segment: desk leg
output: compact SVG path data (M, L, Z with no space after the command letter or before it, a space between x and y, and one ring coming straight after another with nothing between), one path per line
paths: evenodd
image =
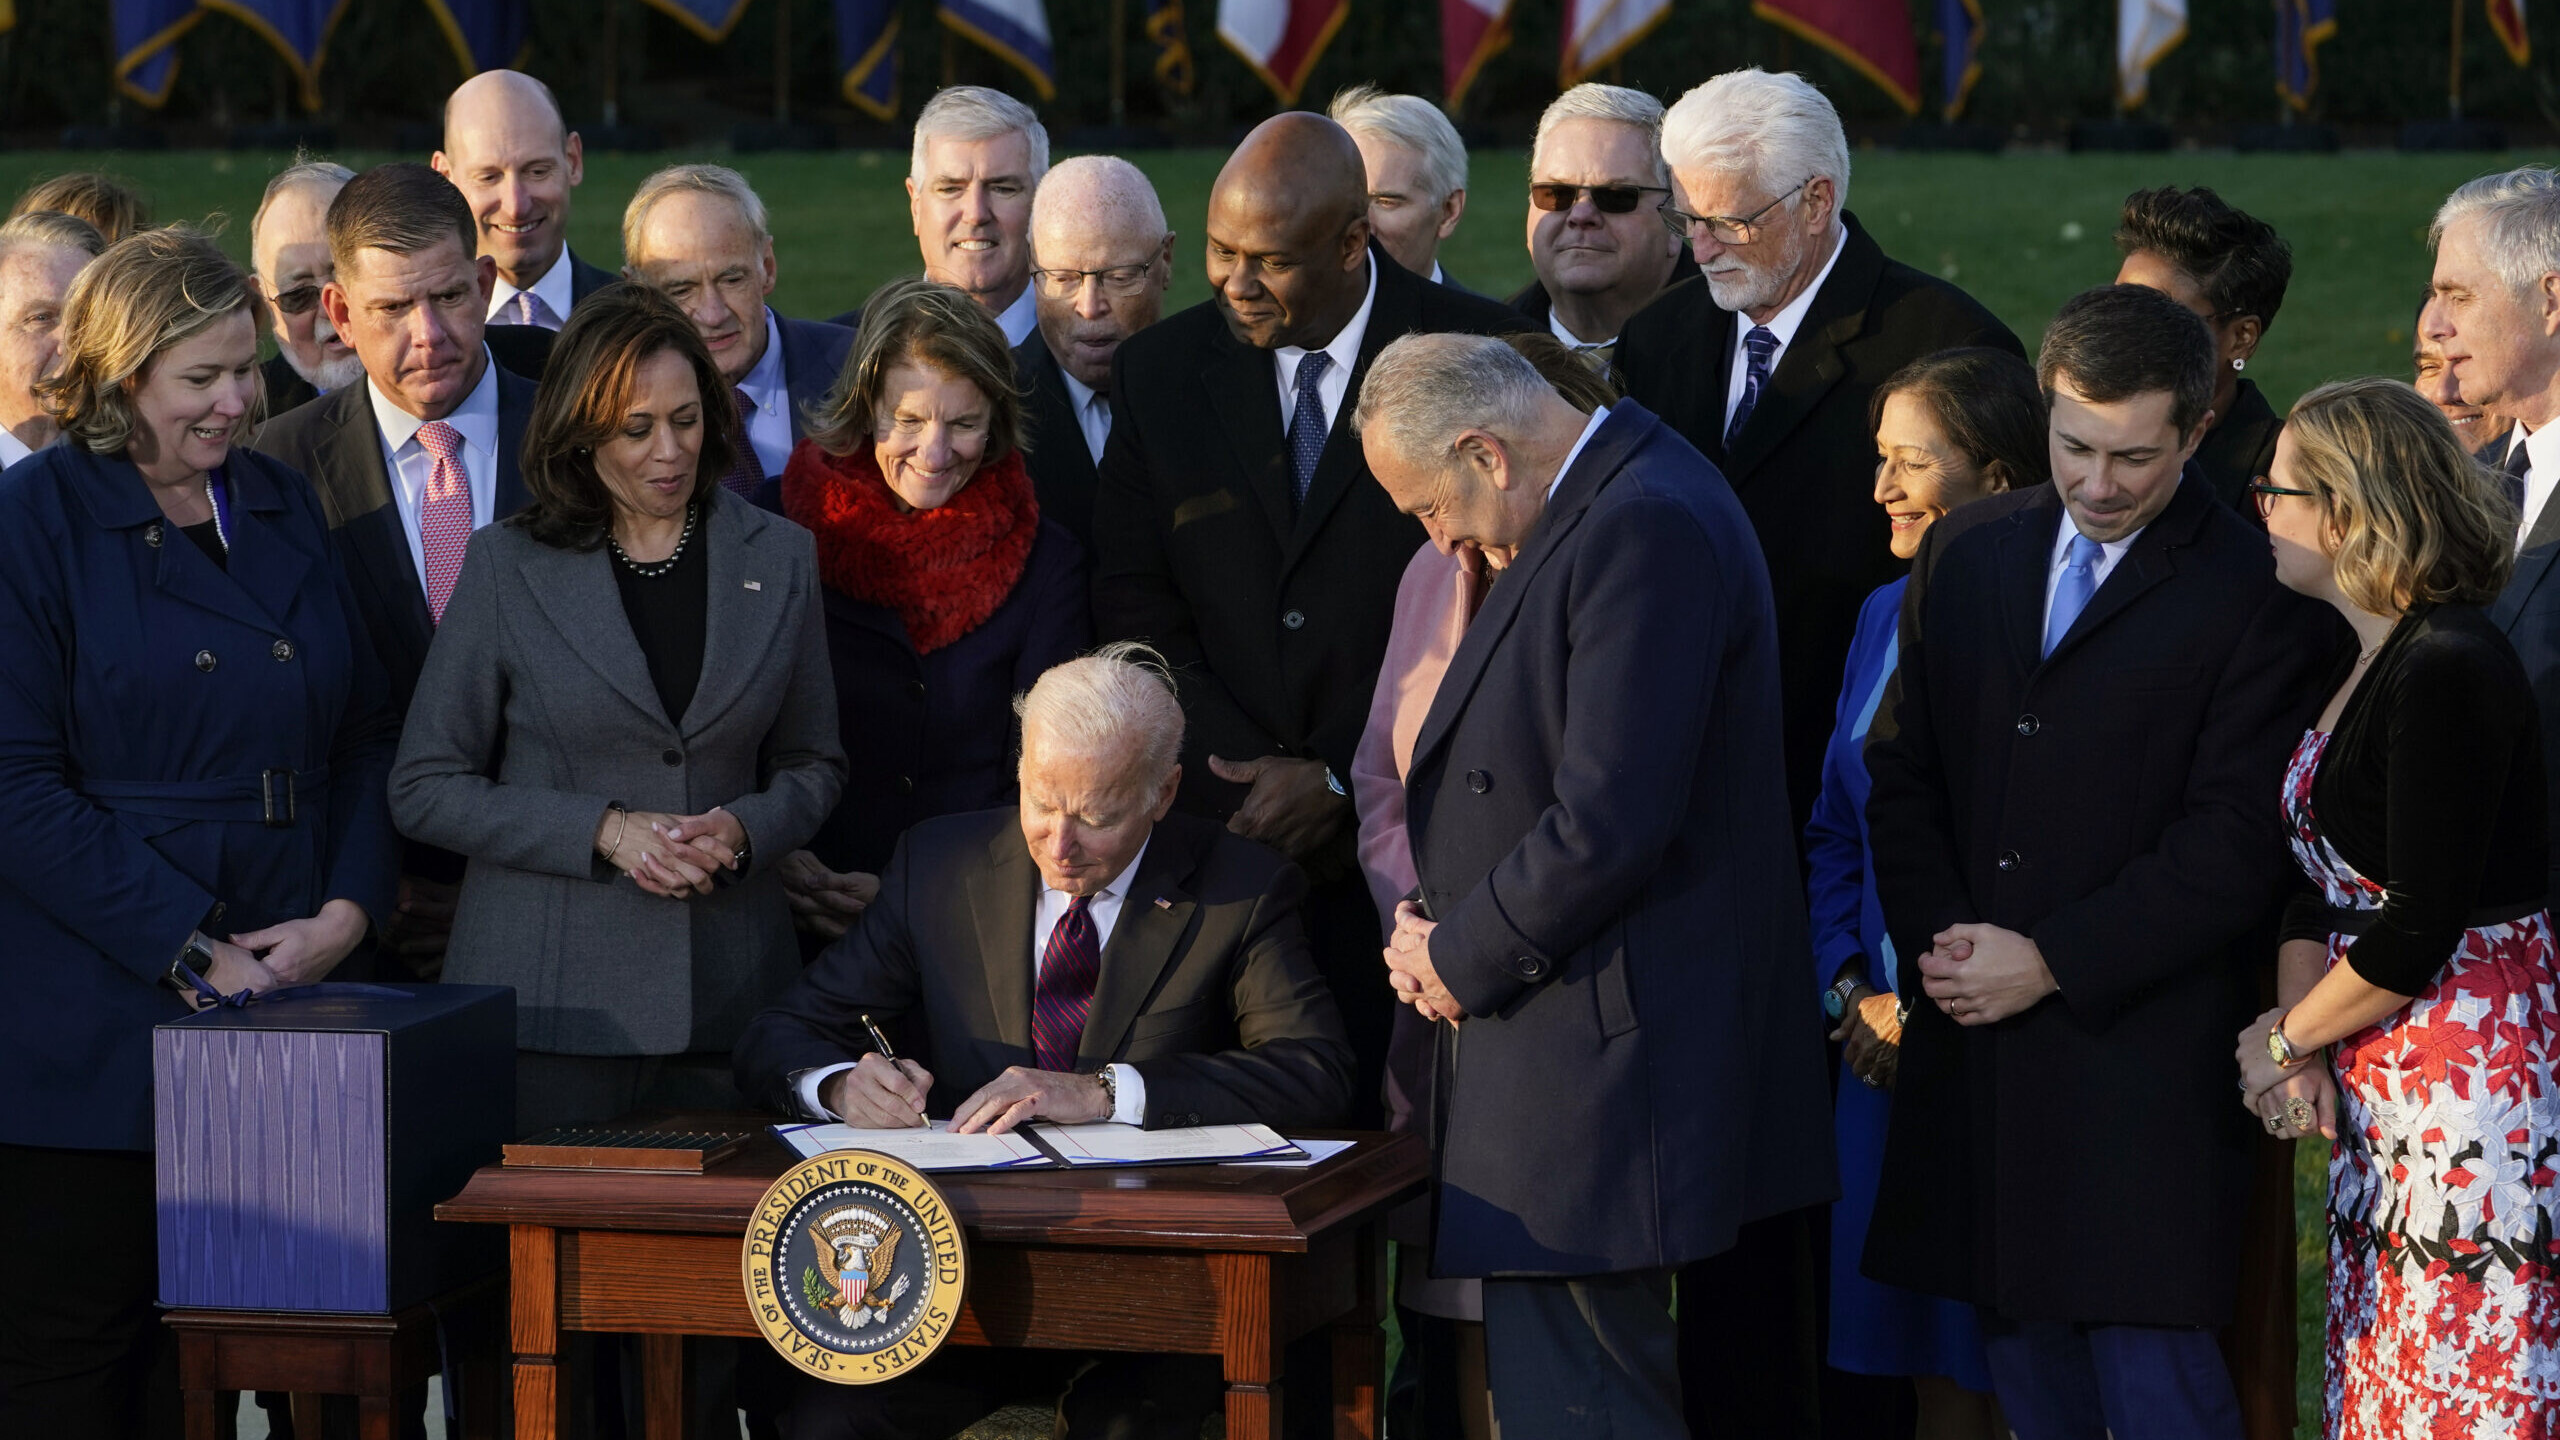
M685 1340L682 1335L646 1334L641 1337L644 1401L644 1434L647 1440L685 1440L689 1403Z
M558 1313L557 1232L548 1226L516 1225L510 1230L510 1343L515 1356L513 1388L517 1440L557 1440L563 1430L566 1389L560 1382Z
M360 1440L397 1440L398 1429L397 1418L398 1402L391 1397L381 1396L363 1396L358 1399L359 1422L358 1431Z
M219 1440L221 1433L217 1403L219 1393L233 1393L190 1389L183 1393L184 1421L186 1440ZM239 1397L234 1393L233 1398L236 1406Z
M1277 1389L1279 1349L1273 1338L1275 1300L1270 1256L1261 1254L1222 1254L1211 1257L1212 1273L1217 1278L1222 1310L1220 1321L1227 1440L1276 1440L1280 1432L1281 1392Z
M1332 1374L1336 1440L1378 1440L1382 1433L1382 1401L1385 1379L1384 1312L1387 1269L1383 1226L1373 1224L1360 1231L1355 1304L1334 1322L1332 1333Z

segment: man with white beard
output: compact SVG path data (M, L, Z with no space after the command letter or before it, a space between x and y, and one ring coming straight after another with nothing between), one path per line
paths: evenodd
M326 222L328 208L353 171L327 161L299 161L271 178L251 224L252 282L270 303L272 330L280 352L263 366L269 417L363 378L362 359L336 333L319 302L321 288L333 276Z

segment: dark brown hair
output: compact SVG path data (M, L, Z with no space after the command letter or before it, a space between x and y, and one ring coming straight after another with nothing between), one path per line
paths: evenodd
M1894 394L1908 394L1925 405L1948 441L1988 478L1998 477L2010 491L2050 481L2050 450L2045 402L2033 371L2018 356L1983 346L1941 351L1915 360L1892 374L1872 395L1867 419L1871 434L1879 427L1885 402Z
M1525 331L1502 336L1503 341L1528 359L1562 398L1587 415L1604 405L1614 405L1622 398L1614 383L1551 333Z
M687 316L652 286L617 280L579 303L558 335L548 369L550 381L539 388L524 438L520 464L530 503L512 520L537 541L558 548L585 552L602 544L611 522L614 500L596 468L594 450L617 434L631 406L638 368L648 359L670 349L685 358L700 388L702 440L689 504L717 489L744 437L726 382Z
M363 249L383 249L399 255L417 254L450 238L458 238L467 257L477 255L477 229L467 200L451 181L426 164L404 161L383 164L354 175L337 194L326 214L332 262L341 276L353 272L352 258Z
M95 172L73 172L37 182L20 195L10 211L12 217L39 211L54 211L90 222L110 245L148 227L147 207L138 191L122 178Z
M921 278L888 281L864 302L858 336L833 387L808 417L807 435L831 454L848 455L877 437L888 370L909 361L974 385L989 403L988 441L980 466L991 466L1019 448L1023 432L1022 397L1015 384L1012 354L999 324L975 299L953 286Z
M2204 320L2162 292L2138 285L2114 284L2088 289L2063 304L2044 333L2035 372L2048 407L2058 380L2067 380L2074 391L2094 404L2114 404L2147 394L2167 392L2173 395L2171 420L2181 438L2192 431L2209 410L2213 393L2216 349Z

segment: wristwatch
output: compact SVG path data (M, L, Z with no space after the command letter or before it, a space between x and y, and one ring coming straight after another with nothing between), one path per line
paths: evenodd
M1348 791L1343 783L1328 766L1324 771L1324 780L1329 791L1337 796L1348 798Z
M1117 1111L1116 1081L1111 1068L1107 1065L1093 1074L1101 1083L1105 1096L1105 1113L1102 1118L1107 1121L1113 1118Z
M1834 1020L1844 1019L1854 993L1864 982L1855 976L1841 978L1823 992L1823 1007L1827 1015Z
M2284 1032L2284 1023L2288 1013L2279 1016L2269 1029L2267 1039L2267 1047L2271 1059L2278 1067L2289 1070L2298 1067L2312 1057L2296 1050Z
M190 934L160 981L163 986L182 995L191 995L197 992L197 979L207 975L216 956L211 942L198 930Z

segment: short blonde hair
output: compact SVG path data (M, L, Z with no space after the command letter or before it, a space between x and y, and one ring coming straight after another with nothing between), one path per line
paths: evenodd
M855 342L834 385L808 416L807 436L831 454L848 455L878 438L888 370L909 361L973 385L989 403L987 446L980 463L990 467L1019 448L1022 428L1022 396L1016 385L1012 353L1000 324L976 300L954 286L918 277L887 282L865 301Z
M2300 398L2285 424L2295 452L2292 476L2298 487L2314 490L2335 541L2331 556L2336 583L2347 599L2368 612L2393 616L2418 603L2487 604L2496 598L2512 572L2518 514L2487 469L2467 452L2441 412L2403 381L2362 377L2323 386Z
M57 370L36 384L37 397L65 435L95 454L112 455L125 451L137 421L128 387L156 356L235 312L247 309L258 332L268 328L265 308L244 271L205 234L184 225L140 232L113 245L83 269L66 296L61 324L63 351ZM252 426L261 418L262 403L247 418Z

